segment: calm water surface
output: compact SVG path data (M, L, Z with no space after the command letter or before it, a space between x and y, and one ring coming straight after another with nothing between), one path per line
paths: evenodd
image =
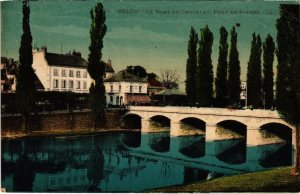
M276 144L265 146L247 147L244 139L209 142L205 142L205 136L193 136L170 138L168 133L145 134L120 132L121 133L109 133L91 136L83 136L40 138L16 140L2 140L2 149L1 160L2 164L1 181L3 187L10 191L57 192L136 192L154 188L176 185L196 181L203 181L222 176L266 169L271 167L291 165L292 157L291 144Z

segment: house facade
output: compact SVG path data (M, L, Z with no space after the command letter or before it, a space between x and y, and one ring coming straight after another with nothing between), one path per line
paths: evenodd
M146 79L131 74L124 70L119 72L112 75L111 77L104 79L104 83L106 94L106 101L107 105L112 105L117 106L121 105L142 104L148 104L152 101L151 100L147 94L147 86L148 84Z
M33 50L33 64L32 66L36 74L43 86L45 91L66 91L78 93L89 93L89 88L93 80L91 78L87 70L88 64L86 60L81 57L81 53L74 51L67 54L61 54L51 53L47 52L47 48L43 47L40 52L39 50ZM109 59L109 63L105 63L105 77L109 77L114 71L111 65L111 61Z

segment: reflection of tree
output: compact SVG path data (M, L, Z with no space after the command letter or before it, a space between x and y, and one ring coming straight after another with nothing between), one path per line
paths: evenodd
M88 189L89 192L97 192L101 191L98 187L98 186L100 183L102 176L103 178L104 160L104 155L102 151L99 147L93 146L93 147L90 153L89 162L87 167L88 169L87 175L90 182L90 185Z
M16 166L13 178L13 183L14 191L23 191L21 192L28 191L32 191L32 187L34 179L34 171L32 161L30 161L27 155L28 154L25 154L21 155L15 166Z

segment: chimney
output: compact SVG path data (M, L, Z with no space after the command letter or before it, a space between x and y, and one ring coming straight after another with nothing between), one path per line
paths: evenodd
M46 55L47 51L47 47L46 46L42 46L41 49L41 51L45 53Z
M112 62L111 59L108 59L108 64L111 68L112 63L110 62Z

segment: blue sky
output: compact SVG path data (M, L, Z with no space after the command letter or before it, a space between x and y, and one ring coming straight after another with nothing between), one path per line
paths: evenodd
M214 35L213 54L213 65L215 69L217 65L219 38L219 30L222 25L229 31L233 25L240 22L240 26L237 30L238 34L238 47L242 70L242 80L246 74L246 68L250 53L251 37L252 32L260 33L263 41L269 32L275 40L276 36L276 20L279 16L279 2L269 1L177 1L164 1L104 0L102 2L106 10L106 24L108 29L104 39L103 60L111 59L115 70L121 70L130 65L140 65L145 67L148 72L154 72L159 75L161 71L168 69L178 70L182 82L185 78L185 67L187 56L187 48L189 33L192 25L197 31L208 25ZM47 0L30 2L31 13L30 22L33 39L33 45L42 46L47 46L49 52L61 53L61 43L64 53L74 50L82 52L84 58L87 59L90 41L89 37L90 19L89 10L94 7L98 1L93 0L81 1ZM1 45L2 56L11 57L18 61L18 49L20 45L20 37L22 33L22 4L19 0L11 2L1 2L1 18L2 22ZM256 12L254 14L248 11Z

